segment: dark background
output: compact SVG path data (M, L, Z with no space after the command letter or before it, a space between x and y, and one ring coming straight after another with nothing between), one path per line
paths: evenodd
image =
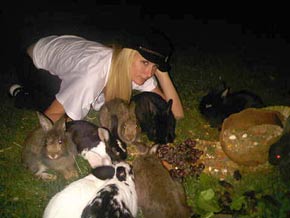
M111 37L119 39L123 32L129 30L134 33L134 30L154 26L159 28L167 33L177 48L188 49L192 48L211 53L223 53L238 52L246 58L269 63L274 65L281 71L288 72L290 34L289 27L289 14L286 5L261 2L255 3L244 1L220 2L216 3L209 1L176 1L172 2L162 1L104 1L82 0L69 1L65 0L53 1L42 1L10 1L2 2L0 13L2 24L1 38L3 49L1 48L3 65L2 69L8 69L12 66L20 50L26 47L40 37L51 34L78 34L94 40L106 40Z

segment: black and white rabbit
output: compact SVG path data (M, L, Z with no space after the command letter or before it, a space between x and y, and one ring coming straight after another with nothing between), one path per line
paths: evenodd
M132 163L135 176L135 184L138 200L138 207L142 210L143 218L166 218L171 217L186 218L190 217L191 213L191 209L186 205L186 198L184 190L181 183L172 179L167 169L165 168L156 154L156 150L158 149L158 145L154 145L151 149L147 148L146 152L143 148L144 153L137 156Z
M136 116L141 127L142 132L145 132L149 140L154 141L152 142L163 144L173 142L176 136L175 134L176 120L172 112L172 101L171 99L166 102L161 96L155 93L151 92L142 92L137 94L132 97L131 102L135 102L135 110Z
M70 133L73 143L75 143L79 154L82 154L89 161L93 161L95 162L94 166L101 165L108 165L114 162L124 160L127 158L127 147L125 143L124 143L114 135L110 133L108 129L102 127L98 127L98 126L88 121L84 120L77 120L73 121L67 122L67 132Z
M85 208L82 213L82 218L133 218L137 216L138 207L137 204L137 195L134 180L134 176L132 168L129 164L124 162L120 162L114 166L115 168L115 176L103 185L96 194L94 198ZM91 173L95 174L94 172Z
M75 146L72 142L66 130L65 121L65 116L64 116L54 123L46 116L39 112L37 112L38 120L39 118L40 127L31 132L26 138L24 142L24 147L22 153L22 161L24 165L38 177L45 180L54 180L57 176L53 174L47 172L48 168L54 170L62 174L65 179L70 179L78 176L75 164L75 156L77 155L77 151Z
M265 106L261 98L257 95L247 90L242 90L234 92L230 92L230 88L226 86L224 81L218 88L210 90L207 95L203 96L199 104L199 110L202 115L207 119L212 127L221 127L222 124L225 118L234 113L240 112L244 109L253 107L254 108L260 108Z
M43 218L61 218L68 217L72 218L89 217L108 217L103 214L103 209L105 208L109 215L111 210L114 209L122 214L126 211L130 214L135 215L137 212L137 199L131 168L128 164L121 162L117 164L109 166L99 166L93 169L91 174L70 184L51 198L44 211ZM108 216L111 217L125 217L125 216Z

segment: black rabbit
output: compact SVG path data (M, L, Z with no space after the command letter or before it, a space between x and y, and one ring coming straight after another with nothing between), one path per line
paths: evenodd
M171 110L172 106L172 98L166 102L162 97L155 93L151 92L141 92L141 93L134 95L130 101L135 102L135 111L137 119L141 127L141 131L147 134L148 139L156 143L161 143L161 144L173 142L176 136L175 133L176 120Z
M244 109L253 107L254 108L260 108L265 106L261 98L257 95L247 90L242 90L234 92L230 92L230 88L223 83L220 87L211 90L207 95L203 96L200 102L199 106L199 110L202 115L207 119L212 127L221 127L223 120L233 113L238 113Z
M281 173L281 177L285 180L283 181L290 182L290 117L288 117L282 134L280 138L276 143L272 144L269 150L269 163L273 165L277 166Z

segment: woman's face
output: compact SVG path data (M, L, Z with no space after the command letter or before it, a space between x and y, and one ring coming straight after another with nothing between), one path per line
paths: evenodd
M145 81L154 75L157 69L157 65L147 60L138 52L136 52L132 65L131 70L131 75L132 81L134 81L137 85L141 85L145 83Z

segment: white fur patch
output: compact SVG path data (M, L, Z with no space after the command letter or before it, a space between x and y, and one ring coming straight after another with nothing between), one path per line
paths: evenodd
M92 168L94 168L98 166L109 165L113 164L112 163L110 156L106 153L106 147L105 143L101 141L97 146L89 150L90 149L84 149L81 154L89 163Z

